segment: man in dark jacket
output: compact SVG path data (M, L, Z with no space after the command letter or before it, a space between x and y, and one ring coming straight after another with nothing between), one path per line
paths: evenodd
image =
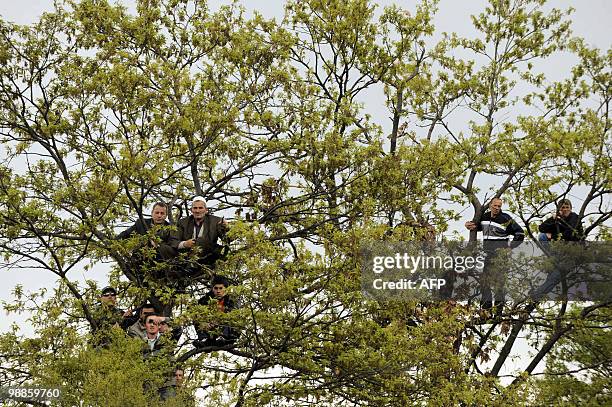
M579 241L584 240L584 234L582 224L577 214L572 211L572 206L571 201L567 199L562 199L557 206L557 213L552 217L544 221L539 227L540 234L538 239L541 241L556 241L561 240L569 242L570 241Z
M579 242L585 239L582 223L578 215L572 211L572 205L570 200L563 199L558 203L556 215L544 221L539 227L540 234L537 239L541 242L560 241L563 246L556 249L557 255L560 253L573 253L572 248L568 246L573 244L564 242ZM534 300L541 300L552 291L563 279L567 277L567 271L564 266L564 255L557 259L555 254L551 255L555 261L555 266L552 270L548 272L546 279L542 284L534 289L530 294ZM548 247L549 243L543 243L543 247Z
M93 342L95 346L104 346L108 344L110 340L110 329L117 327L126 330L132 321L131 317L131 311L124 311L116 306L117 291L112 287L104 287L99 296L100 304L92 310L93 323L92 326L92 333L95 337Z
M210 323L200 323L196 328L198 339L192 343L197 347L212 346L222 346L233 343L240 337L240 332L236 329L226 325L218 325ZM227 313L238 307L231 297L225 292L229 284L226 278L219 276L215 276L211 283L212 289L198 301L198 305L211 305L216 306L219 311L223 313Z
M221 254L222 246L217 243L218 239L222 237L226 234L228 227L228 223L222 218L209 214L204 197L197 196L192 200L191 215L181 219L177 222L176 229L172 234L171 239L171 243L172 247L180 252L187 253L195 253L199 263L212 266Z
M514 221L512 217L501 210L503 202L500 198L493 198L489 205L489 211L485 212L478 222L469 221L465 223L466 228L471 231L473 230L482 231L483 237L483 248L486 254L483 271L480 281L481 303L482 308L490 310L493 306L493 297L491 289L491 285L495 285L495 302L500 305L497 310L501 312L505 298L505 276L503 271L494 270L493 262L500 250L518 246L523 241L525 236L522 228ZM509 237L513 237L512 243L509 245Z
M156 261L165 260L173 258L177 255L176 250L170 245L171 237L170 229L163 227L171 225L166 221L167 213L167 205L163 202L158 202L152 207L151 218L137 220L132 226L118 235L117 239L127 239L135 235L146 235L152 228L155 232L155 236L160 240L152 239L149 242L150 247L156 248Z

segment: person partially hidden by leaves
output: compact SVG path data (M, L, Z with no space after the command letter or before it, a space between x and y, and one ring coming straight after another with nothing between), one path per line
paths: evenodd
M235 343L240 336L240 332L235 328L225 325L219 325L212 323L200 323L196 325L197 339L192 343L197 348L209 346L223 346ZM215 276L211 282L212 289L198 301L199 305L215 306L219 312L224 313L230 312L237 307L236 303L226 292L229 285L228 280L221 276Z
M142 305L139 309L138 320L128 327L127 332L128 336L137 338L146 339L146 326L145 324L147 315L153 314L157 312L156 308L152 304L147 302Z
M99 304L93 309L92 314L93 319L92 323L93 345L96 347L107 346L110 340L110 331L113 327L125 330L133 322L131 310L125 311L116 306L117 298L117 292L115 288L109 286L102 289L99 298Z
M153 260L157 262L166 261L175 258L178 254L176 250L171 244L171 232L169 228L170 223L166 221L168 209L167 205L163 202L158 202L154 204L151 213L151 217L137 220L133 225L118 235L117 239L124 240L136 236L145 236L152 232L153 235L144 246L134 252L131 259L137 271L140 271L146 260L154 254Z
M566 199L562 199L557 206L557 210L554 216L547 219L539 226L539 232L538 241L556 241L560 240L568 242L575 241L580 241L584 240L584 233L582 224L578 215L572 211L572 204L570 200Z

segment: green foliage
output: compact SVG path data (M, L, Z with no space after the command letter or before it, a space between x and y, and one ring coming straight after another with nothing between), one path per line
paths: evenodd
M540 0L494 0L472 20L476 33L471 39L449 33L437 44L432 39L437 2L424 1L410 11L394 6L379 11L367 0L287 1L285 18L279 22L256 15L249 19L237 3L212 12L205 2L188 0L138 0L135 13L105 0L64 1L29 27L0 21L0 251L9 272L48 272L57 278L57 285L32 294L17 286L6 312L28 314L31 333L15 325L0 337L0 384L62 388L62 398L55 405L190 405L195 388L217 405L498 405L604 403L609 400L609 303L567 305L516 304L494 318L468 304L375 302L361 294L359 250L362 242L420 240L444 233L469 202L477 221L491 196L504 196L525 229L531 232L561 197L583 195L578 212L586 220L589 239L609 240L610 198L610 51L594 50L570 35L568 12L546 9ZM183 215L192 196L204 195L216 210L231 218L232 251L215 269L238 283L229 290L243 305L228 314L196 302L205 289L202 280L193 280L184 294L172 278L160 278L171 266L152 263L153 250L142 248L155 234L118 241L114 237L121 226L144 217L152 204L162 199L172 205L171 222ZM78 277L100 263L122 295L119 306L130 308L154 291L158 299L174 309L174 325L225 324L241 330L239 344L221 349L194 349L187 331L177 345L168 342L159 356L143 358L142 343L105 327L106 346L99 346L88 332L96 316L96 283ZM510 384L501 379L518 333L529 336L536 354ZM559 51L569 51L578 58L567 79L550 83L538 69ZM162 404L156 393L178 362L185 366L188 380L178 397ZM133 252L149 260L137 276L131 266ZM530 377L541 360L547 366L542 379Z

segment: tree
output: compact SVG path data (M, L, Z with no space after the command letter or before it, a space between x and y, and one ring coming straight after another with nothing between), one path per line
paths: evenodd
M566 13L545 10L543 1L495 0L473 22L481 37L469 39L450 34L437 44L431 39L436 2L425 1L410 12L391 6L377 16L374 5L365 0L289 1L283 22L270 21L257 14L248 19L236 3L212 13L204 2L184 0L140 0L134 13L103 0L66 1L30 27L0 21L0 136L2 140L0 249L11 272L41 269L59 278L53 292L27 293L18 287L7 311L31 313L34 333L27 338L16 326L0 338L0 384L63 388L59 405L112 403L142 405L156 396L140 391L150 383L159 387L172 363L186 364L192 385L221 405L361 404L384 405L524 404L523 396L554 403L566 396L554 388L567 379L588 398L590 392L575 376L550 361L544 380L526 379L548 355L583 365L598 383L606 384L600 369L609 369L610 355L604 346L593 355L584 340L592 333L604 342L610 303L577 304L569 313L567 304L519 303L496 318L485 318L471 303L374 301L361 293L359 252L363 242L417 240L445 231L459 213L458 205L470 203L478 220L491 196L507 196L528 231L557 199L586 190L580 209L590 237L609 239L605 223L610 217L609 58L571 37ZM130 264L131 253L142 240L115 241L118 226L143 218L150 204L162 199L172 204L171 221L185 214L190 197L201 194L225 213L232 213L232 252L214 270L238 282L232 294L240 297L244 306L227 314L197 304L193 294L206 289L203 280L191 280L185 294L158 277L142 279ZM108 349L95 351L88 343L96 283L79 281L77 272L98 263L108 264L109 281L120 286L127 304L151 295L174 309L175 323L186 326L209 321L233 325L243 331L238 345L193 349L190 338L181 342L171 356L142 360L139 346L118 333ZM535 355L509 387L499 379L520 334L532 332ZM560 50L570 50L580 58L569 79L551 84L535 69ZM376 100L385 100L390 122L375 115ZM168 265L144 267L144 276ZM566 349L581 349L574 360Z

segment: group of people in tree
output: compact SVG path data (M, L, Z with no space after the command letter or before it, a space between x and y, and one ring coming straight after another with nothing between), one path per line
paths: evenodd
M140 278L149 270L177 268L177 272L184 277L204 268L212 272L216 262L222 255L223 247L217 241L225 236L229 228L226 219L209 214L205 198L197 196L191 201L191 214L181 219L173 226L167 221L168 207L164 202L154 203L150 218L141 218L116 237L121 240L148 236L144 249L152 251L154 255L148 257L138 250L133 252L131 266ZM128 336L142 340L144 359L163 353L170 355L184 332L181 326L171 327L172 305L165 307L155 303L155 295L134 312L120 310L116 304L117 291L111 286L101 290L100 303L94 314L93 328L96 346L104 346L109 340L105 333L113 326L121 328ZM471 231L481 231L483 235L483 247L486 254L483 275L480 283L481 307L489 309L493 307L493 295L490 282L487 278L487 272L498 248L518 245L525 237L524 231L510 215L502 211L502 199L494 198L490 201L488 210L476 221L467 221L464 226ZM539 241L579 241L584 239L582 224L577 214L572 211L572 203L564 198L559 202L555 216L545 220L539 227ZM222 347L235 344L240 335L239 329L229 326L199 321L194 323L197 337L192 343L195 348ZM222 313L229 312L237 307L236 301L227 294L228 278L211 273L210 291L198 300L198 306L212 306ZM158 389L161 399L172 397L182 382L183 370L176 366L164 386ZM495 292L495 303L503 306L504 300L503 286Z
M226 219L209 214L204 197L196 196L191 203L191 215L181 219L173 226L167 221L168 207L164 202L156 202L152 209L150 218L139 219L130 227L118 235L117 239L122 240L147 236L146 244L133 252L129 265L143 287L147 287L150 271L175 269L175 277L179 274L184 278L204 268L212 273L215 263L221 256L223 247L217 241L227 233L228 225ZM150 299L134 311L124 311L117 307L117 290L112 287L106 287L100 292L99 303L93 313L93 322L94 346L101 347L108 345L110 338L110 327L121 328L130 337L139 339L142 343L144 360L156 356L168 357L172 364L173 350L183 334L183 327L171 325L172 304L163 303L151 292ZM215 324L210 322L194 321L197 339L192 342L196 348L221 347L234 344L240 335L239 330L229 326ZM237 303L227 292L229 282L227 278L210 273L210 290L198 300L198 306L211 306L222 313L228 312L237 307ZM177 366L162 387L158 389L161 399L166 399L175 395L182 382L183 370ZM147 250L154 252L154 256L147 256ZM153 276L160 277L158 273Z
M469 230L482 232L483 238L483 248L486 255L482 276L480 280L481 306L486 309L491 309L493 305L493 297L495 297L495 303L500 305L496 310L501 310L505 301L504 284L497 284L494 296L491 289L492 271L491 266L496 256L496 251L501 248L518 246L525 238L525 232L510 215L502 211L503 201L499 198L493 198L489 204L489 208L477 222L467 221L464 226ZM547 219L539 225L538 241L543 242L557 241L572 242L577 242L585 239L583 227L579 216L572 211L572 202L568 199L563 199L558 202L555 215ZM557 284L560 277L558 272L554 271L549 274L545 283L531 294L534 299L539 299ZM511 236L513 241L508 242Z

